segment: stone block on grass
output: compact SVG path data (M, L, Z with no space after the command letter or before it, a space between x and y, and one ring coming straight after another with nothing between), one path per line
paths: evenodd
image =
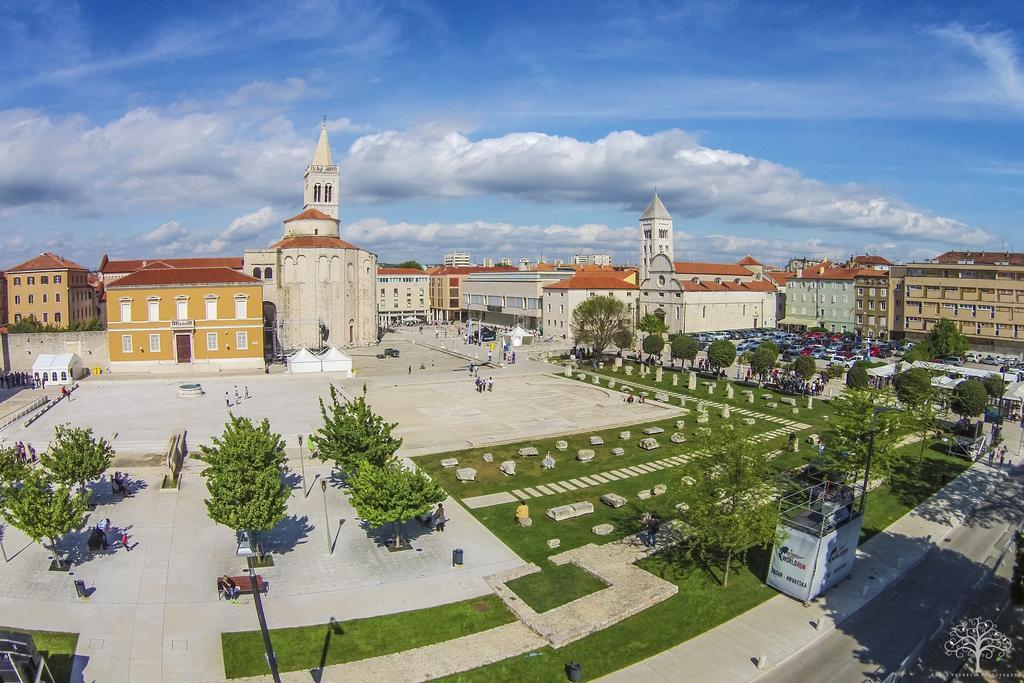
M639 441L639 447L644 450L653 450L661 447L657 440L652 437L647 437Z
M610 535L614 530L614 526L608 523L605 523L593 526L592 531L595 535L604 536Z
M450 468L458 466L458 458L447 458L441 460L440 463L443 468Z
M698 416L697 420L697 424L708 424L709 420L709 418L707 414L702 414Z
M506 460L501 463L500 467L500 471L506 475L511 476L515 474L516 468L516 463L510 460Z
M518 456L538 456L539 452L538 448L534 447L526 447L518 449Z
M618 508L623 506L627 503L627 499L619 494L611 493L606 493L599 498L601 502L613 508Z
M796 399L793 397L783 397L779 399L780 403L791 406L796 406Z
M750 417L745 417L747 418L743 418L743 423L748 426L752 426L756 424L756 420L755 419Z
M463 482L470 481L474 481L477 473L476 469L467 467L468 468L460 468L456 470L456 479Z
M493 454L489 452L483 454L482 458L483 458L484 462L488 463L492 463L494 459Z
M667 484L656 484L652 489L652 493L654 496L663 495L667 490Z
M563 451L567 450L568 446L567 441L563 440L557 440L555 443L555 448L559 451Z
M771 409L775 409L778 408L779 403L775 402L768 402L765 404L767 408Z
M643 432L646 435L654 435L664 433L665 430L663 428L656 426L652 426L644 429Z
M685 435L681 432L676 432L671 435L670 440L673 443L678 444L685 443L686 439Z
M624 448L620 447L616 447L611 449L611 455L616 457L625 455L624 454Z
M598 436L589 436L589 445L594 446L603 445L604 441L602 437Z
M678 429L684 429L685 427L685 420L680 419L675 421L675 428Z
M669 398L668 394L664 392L656 392L654 397L656 401L664 402L668 402Z
M628 440L631 436L631 432L629 431L621 431L619 434L619 438L624 440Z
M560 539L556 538L548 539L546 543L549 549L556 549L560 547Z
M596 454L593 449L579 449L577 453L576 459L580 462L589 462L595 458Z

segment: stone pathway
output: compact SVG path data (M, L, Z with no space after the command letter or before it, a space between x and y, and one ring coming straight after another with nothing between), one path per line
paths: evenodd
M679 587L636 567L633 563L676 542L668 524L659 534L654 547L645 547L635 535L599 546L590 544L549 557L555 565L575 564L608 584L606 588L540 614L525 604L505 585L512 580L541 570L535 565L514 568L486 578L488 584L520 620L496 628L433 645L328 667L321 670L281 673L282 683L307 683L311 678L322 683L356 683L386 680L395 683L415 683L460 673L548 646L559 648L632 616L675 595ZM269 675L232 680L242 683L266 683Z

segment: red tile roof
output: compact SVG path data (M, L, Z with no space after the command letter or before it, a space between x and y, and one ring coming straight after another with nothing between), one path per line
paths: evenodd
M675 272L679 274L729 275L737 275L750 277L753 273L749 270L741 265L733 264L725 264L698 262L674 262Z
M428 270L429 274L442 276L447 275L467 275L479 272L513 272L519 269L513 266L493 266L489 267L477 266L440 266Z
M297 236L284 239L272 245L272 248L284 249L295 248L350 249L357 249L359 248L337 237L319 236Z
M702 281L698 283L684 280L685 281L679 281L684 291L698 292L705 291L747 291L774 292L778 290L772 283L764 280L759 281L755 280L737 283L733 282L725 282L719 283Z
M987 265L993 265L1005 263L1015 266L1024 265L1024 253L1018 252L971 252L948 251L935 258L936 262L944 264L956 264L962 261L972 261L976 264Z
M155 267L186 268L225 267L239 270L243 269L243 257L199 257L197 258L150 259L120 260L104 260L101 264L99 272L104 273L130 273L144 267L148 268Z
M876 255L861 255L859 256L854 256L851 260L852 263L866 265L892 265L891 262L883 257Z
M760 266L764 265L758 261L748 254L748 255L738 261L736 265L745 266Z
M796 275L787 271L771 270L767 270L763 272L765 277L769 278L777 284L784 285L787 281L790 278Z
M310 208L305 210L299 214L283 221L285 223L300 220L328 220L337 222L339 220L314 208Z
M379 267L377 271L379 275L417 275L426 276L430 274L425 271L414 268L386 268L388 267L381 268Z
M50 252L43 252L38 256L14 267L7 269L7 272L17 272L61 269L78 270L88 270L83 266Z
M581 273L574 276L545 286L545 290L634 290L638 289L637 285L625 279L604 273L589 273L585 275Z
M230 268L220 267L221 268L165 268L141 269L125 276L106 286L108 290L126 287L163 286L211 284L262 284L261 280L246 275Z

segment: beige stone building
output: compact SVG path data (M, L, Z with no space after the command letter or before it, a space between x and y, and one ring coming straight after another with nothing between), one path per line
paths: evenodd
M1024 253L990 252L947 252L929 262L895 265L890 268L890 296L894 310L892 324L894 336L912 340L924 338L940 318L953 320L975 350L1019 354L1024 352Z
M778 287L765 273L763 266L749 256L737 264L729 264L675 261L673 249L673 220L656 193L640 219L641 235L640 276L640 316L651 313L664 319L671 333L682 333L768 327L776 327Z
M376 282L377 274L377 256L343 240L340 236L338 186L341 173L333 162L326 128L322 127L312 163L307 167L304 178L304 208L302 212L284 221L284 238L266 249L245 250L243 271L263 281L263 313L268 355L303 346L316 348L326 344L338 346L357 346L375 343L378 337Z
M378 268L377 275L378 305L378 325L384 328L415 321L426 322L430 314L430 301L429 294L430 276L428 272L412 268Z
M95 292L88 280L88 271L85 267L50 252L45 253L7 270L7 314L10 324L31 318L42 324L62 328L74 324L88 322L96 318Z
M888 339L890 334L889 271L887 265L885 270L870 268L858 268L854 278L854 323L856 332L861 336L876 339Z
M594 296L609 296L622 300L626 307L628 317L636 322L639 303L639 289L636 281L638 272L633 269L618 271L580 271L571 277L543 286L543 334L573 342L572 317L576 308L587 299Z
M542 300L545 286L571 277L576 273L572 269L558 270L483 271L470 274L462 282L463 305L467 312L467 319L501 327L511 327L518 325L535 332L547 334L543 326Z

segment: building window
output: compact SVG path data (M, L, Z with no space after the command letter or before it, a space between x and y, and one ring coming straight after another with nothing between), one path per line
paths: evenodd
M49 280L48 276L40 276L40 284L43 285L49 284Z
M48 322L48 314L49 313L45 312L43 314L43 322L46 323Z
M314 185L313 199L314 203L319 203L321 195L321 185L318 183Z
M205 300L205 318L208 320L217 320L217 298L214 296L208 296Z
M247 319L247 297L243 296L235 296L235 319Z
M43 293L42 296L42 303L47 303L48 295L45 293Z
M243 331L238 331L240 332L236 332L236 348L240 350L247 349L248 347L248 339L247 332Z
M206 336L206 345L208 351L216 351L218 347L218 342L217 333L213 332L209 332Z
M54 284L61 284L62 282L62 276L60 275L54 275L53 280Z
M159 320L159 299L149 299L147 302L148 317L148 321L154 322Z
M332 187L330 184L326 184L324 188L324 202L329 204L332 200Z
M262 277L261 269L259 267L255 267L252 272L252 277L253 277L258 279Z
M265 267L264 270L264 279L270 280L273 279L273 269L270 267Z
M131 300L122 300L120 303L120 322L131 322Z
M31 286L35 284L35 280L34 276L28 276L27 279L27 285Z
M34 296L33 294L29 294L28 297L28 304L33 304L34 302Z
M17 305L20 305L21 301L21 299L20 295L15 295L14 299L14 303Z
M61 303L61 295L60 293L56 293L55 296L55 301L59 303L60 301Z
M23 319L22 318L21 314L15 314L14 318L16 323L21 321Z
M150 352L156 353L160 351L160 334L149 334L149 348Z
M61 317L61 313L57 311L54 315L54 322L56 323L60 323L62 319Z
M122 345L122 353L132 353L132 339L131 335L122 335L121 339Z
M188 320L188 302L186 298L178 298L176 301L176 320Z
M18 286L22 285L21 284L21 278L19 277L14 277L13 280L13 285Z

